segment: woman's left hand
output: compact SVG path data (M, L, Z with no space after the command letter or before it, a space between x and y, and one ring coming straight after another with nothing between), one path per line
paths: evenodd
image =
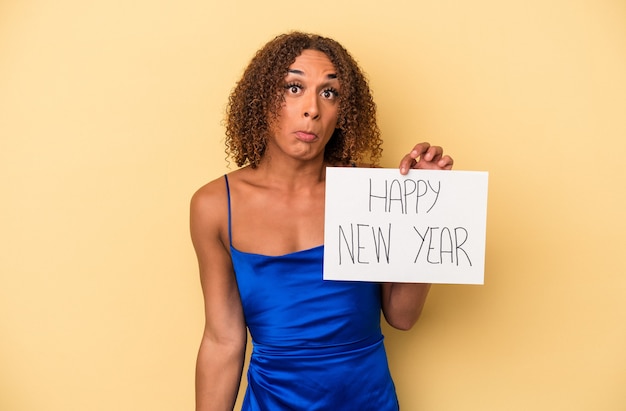
M422 169L445 170L449 170L452 168L454 161L449 155L443 155L443 148L439 146L431 146L427 141L416 145L411 151L402 158L399 168L402 175L406 175L410 169Z

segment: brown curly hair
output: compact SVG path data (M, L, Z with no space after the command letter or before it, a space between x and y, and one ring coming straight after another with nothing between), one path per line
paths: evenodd
M245 70L241 79L230 94L226 112L226 153L233 158L238 166L249 164L253 169L258 165L264 155L270 131L270 124L277 116L284 99L282 86L289 67L304 50L316 50L325 53L335 67L341 86L339 101L338 121L336 129L326 147L324 155L326 161L331 164L347 164L359 161L368 153L371 164L377 164L382 153L380 132L376 120L376 109L367 80L356 62L345 48L335 40L317 35L299 32L292 32L277 36L258 51Z

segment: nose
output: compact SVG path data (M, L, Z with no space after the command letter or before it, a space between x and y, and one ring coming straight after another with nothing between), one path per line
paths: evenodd
M310 117L313 119L317 119L319 116L319 106L318 97L315 93L311 93L303 99L303 113L304 117Z

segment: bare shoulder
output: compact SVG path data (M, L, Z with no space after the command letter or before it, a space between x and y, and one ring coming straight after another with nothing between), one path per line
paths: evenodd
M199 188L192 196L190 204L190 225L192 238L199 237L207 238L207 237L223 239L225 234L226 221L228 212L227 205L227 192L224 177L220 177Z
M200 208L199 212L206 207L204 206L216 206L218 202L226 200L226 185L224 177L222 176L200 187L193 195L191 199L191 208Z

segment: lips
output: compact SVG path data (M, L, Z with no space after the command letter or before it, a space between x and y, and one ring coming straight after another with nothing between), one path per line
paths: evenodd
M305 142L310 142L314 141L318 138L316 134L310 132L304 131L298 131L295 133L298 140Z

